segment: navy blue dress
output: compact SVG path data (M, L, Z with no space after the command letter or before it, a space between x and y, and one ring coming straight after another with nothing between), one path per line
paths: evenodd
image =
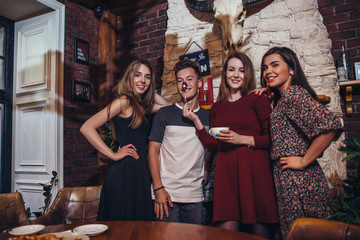
M153 220L153 209L151 197L150 183L151 179L147 157L147 138L150 127L149 121L144 120L138 128L135 129L129 128L132 118L125 118L115 117L113 120L120 147L130 144L134 144L140 159L135 159L129 156L112 164L105 177L102 189L99 206L97 220L100 221L149 221Z

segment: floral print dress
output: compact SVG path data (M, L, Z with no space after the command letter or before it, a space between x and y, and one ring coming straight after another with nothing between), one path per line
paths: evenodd
M285 238L293 222L298 218L303 217L324 218L331 213L333 203L329 191L328 183L324 174L319 164L316 160L302 171L289 169L281 172L277 163L280 157L291 156L304 156L313 139L325 131L342 129L342 125L339 119L336 117L320 103L312 98L306 90L299 86L292 86L282 92L281 97L278 102L271 115L271 136L272 140L271 159L274 160L273 170L278 206L279 216L282 238Z

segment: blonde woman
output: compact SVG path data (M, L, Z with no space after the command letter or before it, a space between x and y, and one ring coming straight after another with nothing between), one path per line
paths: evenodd
M150 174L148 166L146 147L148 133L151 126L145 117L145 112L156 112L163 105L168 104L160 96L155 94L154 73L151 64L144 60L135 60L128 67L123 77L114 88L116 97L111 104L94 115L83 124L80 131L95 148L109 159L113 160L111 167L106 175L103 185L100 200L97 219L98 221L125 220L153 220L153 210L150 189ZM113 152L101 139L96 130L104 124L112 118L114 124L116 135L120 146L117 152ZM160 104L153 104L154 101Z

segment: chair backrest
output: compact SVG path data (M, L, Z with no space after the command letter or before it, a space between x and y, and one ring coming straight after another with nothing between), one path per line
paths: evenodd
M13 192L15 193L8 193L0 194L0 231L2 232L3 230L29 224L28 218L26 213L23 199L21 193L17 192Z
M298 218L293 224L285 240L323 240L341 240L360 239L360 226L354 225L348 223L336 221L332 221L320 219L310 218Z
M42 224L46 225L63 224L85 222L96 222L97 214L99 203L101 190L102 186L100 184L99 186L83 187L65 187L60 190L57 195L54 201L50 207L45 214L31 222L34 224Z

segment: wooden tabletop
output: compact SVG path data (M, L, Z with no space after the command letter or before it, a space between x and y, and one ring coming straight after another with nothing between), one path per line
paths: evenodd
M92 240L165 240L199 240L203 239L210 240L252 240L265 240L263 238L240 232L232 231L220 228L191 224L177 223L142 221L108 221L104 222L95 222L98 224L104 224L108 226L108 230L100 235L89 238ZM83 222L78 224L67 224L46 226L46 228L37 234L60 232L73 229L81 225L85 225ZM0 240L6 240L11 236L8 234L0 234Z

